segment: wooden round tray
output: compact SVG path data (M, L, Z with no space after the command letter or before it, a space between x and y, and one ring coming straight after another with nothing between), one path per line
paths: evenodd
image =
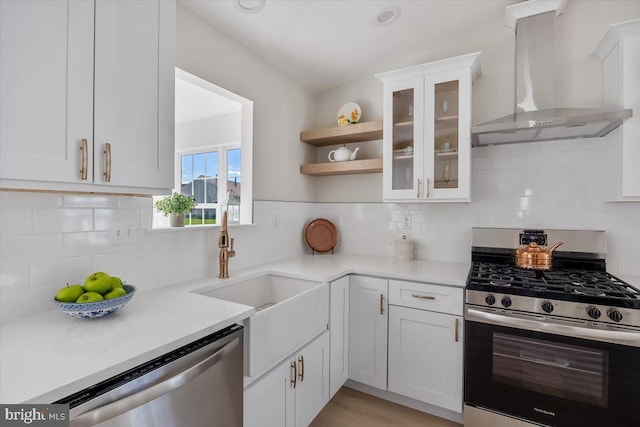
M305 227L304 232L304 239L306 244L312 251L321 253L332 252L338 242L338 231L335 225L329 220L321 218L316 218L308 223Z

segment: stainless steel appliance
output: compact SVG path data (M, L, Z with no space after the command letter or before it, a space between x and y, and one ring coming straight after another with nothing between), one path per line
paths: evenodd
M604 232L584 231L493 229L475 228L473 232L472 263L467 281L465 305L465 427L485 427L556 426L561 427L614 426L640 426L640 412L637 408L640 398L640 290L606 272L606 240ZM552 267L549 271L519 269L514 264L514 248L529 241L532 235L548 235L548 241L563 241L564 245L554 253Z
M70 405L70 426L75 427L87 426L132 427L243 427L243 353L242 326L234 325L157 358L56 402Z

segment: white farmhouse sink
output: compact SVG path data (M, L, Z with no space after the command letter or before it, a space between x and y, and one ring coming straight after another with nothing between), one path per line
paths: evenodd
M329 301L329 288L327 283L293 278L279 275L266 274L254 278L232 283L222 288L197 291L202 295L251 306L256 309L256 314L244 321L245 375L250 377L261 374L277 364L327 328Z

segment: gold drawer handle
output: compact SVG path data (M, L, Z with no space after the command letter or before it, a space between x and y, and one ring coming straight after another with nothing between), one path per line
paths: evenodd
M297 370L297 365L295 361L296 360L292 361L290 367L293 368L293 379L290 380L291 384L292 384L294 389L296 388L297 380L297 375L298 377Z
M455 342L458 342L459 340L459 320L457 317L455 320Z
M105 167L104 178L105 182L110 182L111 178L111 148L110 143L105 143L105 147L104 151L105 157Z
M384 295L382 294L380 294L380 314L383 315L384 315Z
M298 360L301 365L300 373L298 375L300 379L301 382L303 382L304 378L304 357L301 355Z
M434 300L435 300L435 297L433 296L426 295L412 294L412 297L421 299Z
M81 141L81 148L80 146L81 154L81 180L87 180L88 170L88 140L84 138Z

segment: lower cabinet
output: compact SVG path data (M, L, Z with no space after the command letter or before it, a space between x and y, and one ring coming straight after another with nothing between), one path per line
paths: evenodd
M387 334L388 280L384 279L354 275L350 276L349 351L349 378L364 384L384 390L387 390Z
M244 393L244 427L307 427L329 400L329 334L328 330L298 352L248 388Z
M349 299L349 276L345 276L330 283L330 314L329 319L330 341L330 378L329 382L330 394L331 399L339 389L349 378Z
M389 347L388 390L393 392L457 412L462 412L463 372L463 317L404 307L389 306Z

